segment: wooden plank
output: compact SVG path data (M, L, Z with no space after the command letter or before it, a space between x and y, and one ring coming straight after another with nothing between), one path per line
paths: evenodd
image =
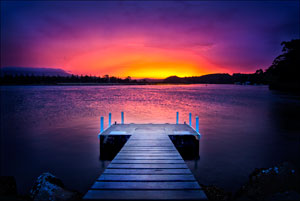
M119 154L128 155L181 155L176 151L123 151L119 152Z
M139 136L131 137L130 140L134 142L136 141L145 142L145 141L149 142L158 141L155 137L156 136L162 136L160 135L151 136L155 138L143 138L145 137L141 135ZM166 135L162 138L164 139L159 139L159 141L168 142L170 142L171 141L168 135Z
M135 149L156 149L154 150L158 149L162 149L166 150L165 149L169 150L169 149L173 150L176 148L173 146L174 147L170 146L135 146L127 145L123 147L125 148L137 150Z
M172 169L177 168L187 168L186 164L111 164L113 163L109 164L107 168L130 168L128 169L133 168L174 168Z
M156 164L154 163L163 164L161 163L166 164L184 164L186 163L182 160L157 160L153 159L147 160L125 160L119 159L115 159L110 163L117 164L144 164L142 163L150 164L151 163Z
M134 148L127 146L129 147L124 147L120 150L125 151L125 150L127 151L131 150L133 151L146 149L144 150L148 151L177 151L177 149L173 148L165 147L167 148L148 148L150 147L146 148Z
M160 141L153 142L155 141L151 142L131 142L131 141L127 143L126 142L125 146L151 146L149 145L153 146L166 147L172 146L172 145L174 146L172 142L158 142Z
M116 156L134 156L132 157L137 156L146 156L150 157L163 156L177 157L181 157L179 153L171 153L167 154L169 153L161 154L157 153L155 154L151 153L153 154L138 153L121 153L121 152Z
M169 139L140 139L134 138L136 139L130 138L130 141L127 142L130 143L128 142L133 143L148 143L146 144L153 143L165 143L172 144L172 141Z
M138 150L140 151L134 150L121 150L121 153L137 153L137 152L141 154L143 153L145 154L158 153L162 154L163 153L178 153L178 151L176 150Z
M167 136L162 136L164 135L158 136L159 135L152 136L146 135L148 136L144 135L146 136L137 136L139 137L135 136L131 136L132 140L139 138L139 140L158 140L156 141L165 140L169 140Z
M179 152L175 149L133 149L123 148L120 152L144 152L151 153L149 152L155 153L159 152L159 153L163 152L164 153L169 152L173 153L171 152Z
M118 154L129 155L164 155L162 154L169 155L180 155L177 151L175 152L176 151L170 152L163 152L143 151L121 151L117 154L120 155Z
M161 163L168 164L184 164L186 163L182 160L157 160L153 159L147 160L125 160L119 159L115 159L110 163L117 164L145 164L143 163L150 164L151 163L156 164L154 163L163 164Z
M84 195L83 199L88 200L94 200L92 199L101 200L107 200L111 199L118 200L185 200L183 199L192 200L207 200L207 198L205 194L202 190L141 190L137 191L131 190L89 190L85 196Z
M110 134L113 135L125 135L128 133L125 131L111 131Z
M139 148L125 147L120 151L178 151L174 148L159 148L161 147L157 148L148 148L150 147L146 148L141 148L143 147Z
M176 189L182 189L180 190L187 189L200 189L200 188L199 184L195 181L181 182L118 182L97 182L97 180L91 188L92 189L131 189L142 190L151 189L160 190L167 189L165 190Z
M164 148L174 148L174 145L170 146L172 145L167 146L169 145L161 146L149 146L149 143L148 143L145 145L139 145L141 144L137 145L130 145L130 143L125 145L124 146L124 147L128 147L139 148L139 147L144 148L161 148L159 147Z
M156 144L164 146L172 146L173 144L171 140L161 140L163 139L159 140L137 140L131 139L133 140L127 141L126 145L131 144L135 144L137 146L148 146L154 144Z
M119 160L150 160L148 159L155 160L164 160L168 159L173 160L181 160L183 159L179 156L133 156L119 155L121 156L116 156L115 159L117 160L121 159Z
M144 182L151 181L195 181L195 177L192 174L188 175L116 175L102 174L98 179L98 181L146 181Z
M152 142L146 141L140 141L142 142L136 141L130 141L132 140L128 141L127 142L125 145L126 146L151 146L149 145L153 146L168 147L173 145L174 146L172 142L162 141L150 141Z
M136 175L145 174L154 174L152 175L159 174L191 174L191 172L188 168L184 169L156 169L152 168L154 169L104 169L106 170L102 173L105 174L132 174Z

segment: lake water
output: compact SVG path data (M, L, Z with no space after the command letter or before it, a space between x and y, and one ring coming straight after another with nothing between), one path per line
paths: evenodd
M287 94L269 91L266 86L212 85L153 85L149 86L7 86L1 87L1 175L12 175L16 177L19 192L24 193L28 192L35 179L42 173L48 171L62 179L67 187L85 192L107 165L110 161L99 161L99 143L97 137L100 128L99 117L104 116L106 126L108 113L112 112L112 120L120 123L120 112L125 111L125 123L176 123L176 111L180 112L179 123L188 122L188 113L192 112L193 118L199 116L202 137L200 147L200 159L196 161L187 161L188 165L195 175L200 184L216 185L230 191L235 191L242 184L248 180L248 175L256 168L269 167L284 161L290 161L299 167L300 145L300 96L292 96Z

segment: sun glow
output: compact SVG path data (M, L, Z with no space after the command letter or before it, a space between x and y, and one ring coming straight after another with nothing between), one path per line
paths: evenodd
M176 75L181 77L190 76L196 75L200 73L196 66L196 65L187 62L177 61L158 61L156 62L148 62L132 64L132 67L128 69L127 73L128 73L135 76L133 77L140 78L146 77L157 78L165 78L169 76Z
M104 48L99 48L71 57L67 63L65 68L70 72L77 74L86 74L87 71L92 75L101 76L107 74L112 76L123 77L131 76L133 78L165 78L169 76L176 75L181 77L202 75L208 73L217 68L211 64L201 57L202 56L197 55L190 50L184 49L180 50L176 49L170 49L162 47L156 47L148 46L146 40L141 40L139 37L136 41L131 38L128 39L115 40Z

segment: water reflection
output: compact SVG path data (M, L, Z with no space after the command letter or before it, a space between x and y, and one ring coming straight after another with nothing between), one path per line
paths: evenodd
M107 165L108 161L99 161L99 142L97 137L100 127L100 116L104 116L105 125L107 125L108 113L112 112L112 121L120 122L120 111L125 111L125 123L176 123L176 110L180 113L179 119L180 123L188 122L188 113L193 112L193 127L195 116L199 116L200 124L199 128L202 135L200 146L201 159L188 161L189 166L200 183L218 185L229 190L234 190L241 184L248 179L248 174L255 168L271 166L286 159L298 164L299 148L299 123L300 102L298 97L271 92L264 86L206 85L168 85L164 86L65 86L31 86L1 87L1 125L1 175L16 175L19 191L24 192L28 190L38 175L45 171L49 171L61 178L67 186L85 192Z

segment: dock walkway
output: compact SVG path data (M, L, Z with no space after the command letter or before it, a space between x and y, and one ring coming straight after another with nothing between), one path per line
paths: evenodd
M176 199L185 200L207 200L207 197L170 139L168 134L172 134L197 135L188 125L139 125L115 125L104 133L104 135L131 135L126 143L101 175L95 182L90 189L84 196L84 200L109 200L107 199L122 200L138 199L149 200L172 200Z

